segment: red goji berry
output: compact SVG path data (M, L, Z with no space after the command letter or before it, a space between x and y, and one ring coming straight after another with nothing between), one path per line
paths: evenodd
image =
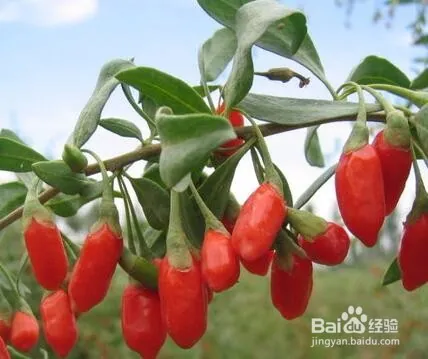
M0 359L10 359L10 355L8 351L7 347L3 339L0 336Z
M207 297L206 286L203 281L199 265L192 257L191 267L184 269L175 268L169 262L167 255L162 262L159 275L159 292L161 303L161 311L168 333L177 345L183 348L190 348L202 337L206 330L207 324Z
M39 338L39 326L37 321L35 317L30 314L25 312L17 311L14 315L12 320L10 341L12 346L18 350L23 352L27 352L31 350L37 343Z
M315 237L310 241L305 240L302 236L299 236L299 243L306 253L311 261L326 265L337 265L343 262L347 255L350 245L350 240L348 235L342 227L330 221L325 232Z
M426 265L428 257L427 255L428 245L428 213L424 213L417 219L404 224L404 230L400 246L398 257L399 268L401 269L403 286L406 290L411 291L419 287L428 282L428 271L424 269Z
M112 230L108 224L104 223L97 229L93 232L89 233L83 245L78 259L72 272L69 284L68 290L71 300L73 310L80 313L86 312L103 300L107 293L118 261L121 255L123 248L123 240L116 232Z
M234 251L231 243L230 236L215 230L208 230L205 235L201 251L201 269L203 278L211 290L218 292L223 291L233 286L238 280L240 273L240 266L238 257Z
M266 254L271 247L279 230L287 215L287 208L284 200L277 189L271 184L266 182L259 186L257 190L251 194L244 204L238 216L232 236L232 243L233 247L240 257L247 261L254 261Z
M371 247L375 245L377 241L379 231L382 226L385 215L385 205L383 179L381 165L379 158L373 146L369 145L365 145L358 149L342 154L336 172L335 180L336 188L336 192L339 209L345 224L351 232L367 246Z
M271 249L259 258L254 261L247 261L242 258L241 257L241 262L245 269L251 273L257 275L261 276L265 276L267 273L270 267L273 258L274 252Z
M161 316L161 307L158 292L147 289L140 285L134 284L130 284L125 289L122 296L121 319L122 332L126 343L129 348L140 354L142 358L149 359L155 359L165 341L166 337L166 329Z
M240 146L246 142L241 138L237 138L228 141L220 146L222 151L217 152L223 156L228 157L234 154ZM244 125L244 118L241 112L232 109L228 117L229 121L233 127L240 127ZM222 114L226 108L224 102L216 111L217 114ZM230 151L226 149L231 148Z
M71 303L68 295L63 289L54 292L43 298L40 307L41 319L45 337L47 342L56 354L61 357L66 357L74 346L77 340L78 334L75 317L71 307Z
M275 307L281 314L285 318L289 320L299 317L305 312L312 292L313 282L312 274L313 270L312 263L309 259L306 259L293 255L293 265L289 272L282 268L276 252L272 263L271 278L271 296L272 302Z
M25 242L30 262L36 279L40 285L49 290L54 290L60 287L67 274L68 266L68 262L66 254L59 229L54 223L44 222L40 222L33 217L24 231Z
M375 138L373 142L373 146L378 154L381 164L383 179L385 198L385 215L389 215L395 208L404 189L407 179L409 175L412 163L412 157L410 149L394 146L388 143L384 135L384 131L380 131Z

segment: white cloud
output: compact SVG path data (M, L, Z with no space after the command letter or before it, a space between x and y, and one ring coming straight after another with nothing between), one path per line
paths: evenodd
M28 23L43 26L52 26L77 22L82 21L92 16L96 13L98 6L98 0L0 0L0 22L17 22Z

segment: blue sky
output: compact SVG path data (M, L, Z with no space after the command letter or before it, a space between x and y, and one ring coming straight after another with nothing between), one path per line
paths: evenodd
M52 157L59 157L64 143L72 129L81 109L92 92L100 67L110 59L135 57L136 64L154 67L172 74L194 84L198 83L197 52L200 45L220 26L205 14L193 0L116 1L112 0L0 0L0 55L3 72L0 84L0 126L18 131L23 138L38 150ZM309 31L316 45L327 75L335 87L344 82L351 69L366 56L373 54L386 57L411 76L412 60L418 51L410 46L410 35L406 26L414 18L414 7L400 7L390 29L383 24L373 25L371 18L377 1L357 4L351 18L352 27L348 30L344 25L346 20L345 9L336 7L334 0L299 0L286 2L288 7L301 9L307 14ZM274 158L289 177L292 188L299 194L319 172L304 163L302 151L304 132L300 131L296 134L286 134L269 140ZM310 86L300 90L295 82L285 85L256 78L253 92L265 92L288 97L329 98L327 91L308 71L289 61L261 50L255 50L255 66L257 70L266 70L272 67L289 66L312 78ZM122 140L101 129L88 145L105 157L116 155L135 146L136 142ZM330 162L337 160L338 137L344 141L348 125L333 127L326 126L321 132L322 144ZM142 125L141 120L129 109L120 92L116 91L110 104L106 107L104 115L126 118ZM248 176L251 167L248 161L244 161L234 186L241 201L253 189L256 183L252 176ZM333 195L331 185L318 196L318 202ZM11 178L0 171L0 178ZM224 74L219 81L224 82L226 78ZM409 208L410 200L404 206Z

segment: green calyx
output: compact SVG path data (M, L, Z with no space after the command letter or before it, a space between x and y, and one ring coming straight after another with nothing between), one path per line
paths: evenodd
M361 87L357 84L353 82L345 83L346 86L352 86L356 89L358 96L359 101L357 118L350 135L343 149L343 153L347 153L353 151L355 151L363 147L368 143L369 135L369 131L366 124L367 119L367 115L364 96Z
M22 221L24 230L27 228L33 218L40 222L49 223L49 224L53 223L53 216L51 212L45 207L41 204L38 198L38 190L40 181L39 179L35 179L28 190L25 201L24 205Z
M293 262L293 254L294 254L302 258L307 258L305 251L298 245L292 237L292 233L285 229L281 229L278 234L275 241L275 249L277 254L277 258L278 264L283 270L288 271L292 270Z
M132 253L125 247L119 261L120 266L133 278L148 288L155 289L157 288L158 269L153 263L142 257L136 255Z
M112 183L111 184L105 167L103 162L97 154L92 151L85 149L81 151L91 155L97 162L100 168L102 176L103 186L103 192L102 199L100 207L100 211L99 220L95 223L91 229L92 232L98 230L103 224L107 224L112 231L119 237L122 238L122 231L120 225L118 212L114 202Z
M74 145L70 144L65 144L62 156L63 161L69 166L72 171L76 173L83 172L88 165L88 161L86 157L78 147Z
M409 149L410 147L411 136L408 121L402 111L398 110L395 110L387 114L386 121L387 124L384 130L384 137L386 142L392 146L401 148L405 149Z
M182 270L186 270L192 266L192 257L187 245L187 239L182 226L180 215L179 193L174 190L171 190L171 196L170 217L168 231L166 241L166 254L168 257L169 264L173 267Z
M368 144L369 135L369 131L365 123L357 121L354 125L351 133L343 148L343 153L347 153L353 151L355 151L363 147Z
M287 217L289 222L295 230L303 236L306 240L311 241L316 237L322 234L327 230L328 224L324 219L315 215L310 212L296 209L292 208L288 208L288 215Z

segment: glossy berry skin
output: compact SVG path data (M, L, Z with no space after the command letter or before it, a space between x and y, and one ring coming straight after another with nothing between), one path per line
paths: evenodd
M306 240L301 236L299 236L299 243L309 257L309 259L316 263L326 265L338 265L344 261L348 253L350 245L350 240L348 235L342 227L329 221L326 232L313 238L311 242Z
M136 284L130 284L125 289L122 296L121 317L122 333L128 347L138 353L145 359L155 359L166 339L166 329L161 316L161 306L159 296L156 291L150 290Z
M169 263L168 256L165 256L162 262L159 274L159 293L161 304L161 310L164 322L166 326L167 332L177 345L183 348L189 348L196 344L206 331L207 323L207 295L206 286L203 280L199 265L196 260L192 258L192 264L190 268L182 270L174 267Z
M3 339L0 336L0 359L10 359L10 355L7 348L5 343Z
M249 272L253 274L261 276L265 276L267 273L269 269L273 259L274 253L272 250L270 250L267 252L259 258L254 261L247 261L242 258L241 257L241 262L245 269Z
M18 350L23 352L27 352L31 350L37 343L39 338L39 326L37 321L34 316L24 312L18 311L14 315L12 320L10 342L13 347Z
M428 270L426 270L426 265L428 258L428 213L425 213L416 220L405 224L398 256L398 261L402 276L402 283L404 288L409 291L413 291L424 284L428 282Z
M344 222L349 230L368 247L372 247L376 244L379 231L382 226L385 215L385 205L383 179L381 165L379 158L374 148L370 145L366 145L357 150L342 154L337 168L335 177L336 193L339 209Z
M251 194L242 207L236 222L232 236L232 244L235 251L240 257L247 261L254 261L266 254L270 249L287 215L287 209L284 200L276 188L271 184L266 182L259 186L257 190Z
M221 146L222 150L217 153L223 156L228 157L234 154L240 146L246 142L241 138L237 138L228 141ZM244 118L241 112L234 110L232 110L229 115L228 119L231 124L234 128L236 127L240 127L244 125ZM222 114L226 108L224 102L216 111L217 114ZM227 149L232 148L229 150Z
M10 320L6 319L0 319L0 338L2 338L5 343L8 343L10 339L11 327L11 325Z
M49 290L54 290L60 287L67 274L68 266L68 262L60 232L55 224L46 222L40 222L33 217L24 231L25 242L30 262L36 279L41 286Z
M70 279L68 290L72 303L72 307L75 312L82 313L87 311L102 301L106 295L108 290L118 261L122 253L123 247L123 239L111 230L108 224L104 223L95 231L89 234L86 239L81 250L80 255L76 263Z
M381 164L383 178L385 197L385 213L387 217L395 208L404 189L407 179L409 175L412 163L412 157L410 149L406 149L393 146L386 141L384 135L384 131L380 131L375 138L373 142L373 146L378 154Z
M203 278L211 290L215 292L221 292L233 286L238 281L240 273L240 264L237 256L233 249L230 238L230 235L214 230L209 229L205 234L201 252L201 269Z
M312 292L313 282L312 274L313 272L312 262L308 259L304 259L294 255L293 258L293 268L288 272L281 268L277 255L275 254L272 264L271 275L271 295L272 303L285 319L291 320L303 315L307 307Z
M43 298L40 307L40 312L44 334L46 341L52 349L58 356L63 358L67 356L74 346L78 337L78 332L76 324L76 320L71 308L71 303L68 295L63 289L54 292Z

